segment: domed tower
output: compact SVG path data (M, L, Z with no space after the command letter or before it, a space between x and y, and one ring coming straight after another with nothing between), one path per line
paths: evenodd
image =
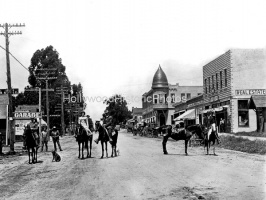
M159 67L156 72L153 78L152 87L153 90L164 90L169 88L168 81L166 76L160 65L159 66Z

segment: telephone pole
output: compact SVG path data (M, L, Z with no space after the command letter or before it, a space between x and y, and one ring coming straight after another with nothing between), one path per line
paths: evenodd
M11 32L8 30L12 27L25 27L25 24L10 24L6 23L4 24L0 24L0 27L4 28L4 32L0 32L0 35L4 35L6 44L6 55L7 73L7 77L8 95L9 102L8 109L8 120L8 135L10 139L10 153L14 153L15 132L14 131L12 128L11 119L13 116L12 97L11 77L10 67L9 50L9 38L11 35L15 35L22 34L22 32L21 31L17 31Z

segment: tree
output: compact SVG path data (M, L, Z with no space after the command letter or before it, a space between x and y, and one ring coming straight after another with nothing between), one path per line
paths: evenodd
M125 99L125 98L118 94L116 94L114 95L108 99L107 98L104 102L107 106L105 110L105 114L103 114L104 119L107 116L105 115L112 116L114 120L118 123L124 122L126 120L132 118L132 113L128 110L127 103Z

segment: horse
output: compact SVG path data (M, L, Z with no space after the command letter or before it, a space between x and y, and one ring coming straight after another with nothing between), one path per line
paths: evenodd
M37 163L37 158L38 144L37 139L35 137L33 132L30 128L30 126L26 126L25 131L25 143L27 148L29 159L29 164L32 164ZM31 159L32 157L32 161L31 163Z
M110 142L112 150L111 158L112 156L113 158L113 153L116 158L117 154L117 149L116 151L117 147L118 132L115 128L113 131L112 127L109 127L108 131L112 133L108 133L111 135L112 142L111 140Z
M205 147L207 147L207 154L205 155L209 155L209 150L212 142L213 148L213 155L217 156L215 155L217 155L215 152L215 146L216 138L218 142L218 144L220 143L219 138L217 138L218 134L217 137L215 131L212 130L212 128L208 128L206 132L208 132L205 135L204 150L205 152Z
M185 154L188 155L187 150L188 143L193 135L196 134L200 139L204 139L203 131L204 131L202 126L200 125L195 125L189 126L184 129L179 131L178 133L174 132L173 134L172 130L172 126L170 125L164 125L164 126L160 128L166 132L163 137L163 143L162 141L163 150L164 154L168 154L166 147L166 143L167 143L169 137L177 141L180 140L185 140Z
M92 147L93 135L89 135L88 137L87 132L86 130L85 130L83 126L79 125L78 127L77 125L76 132L77 132L76 141L78 142L79 148L79 154L78 158L80 158L80 149L82 152L82 159L84 159L84 146L87 150L87 158L91 158L91 151ZM90 141L90 147L89 149L88 144Z
M109 141L109 137L107 132L105 128L100 124L101 123L97 121L96 123L95 121L95 132L98 132L99 133L99 137L98 138L101 142L102 150L102 154L101 158L105 157L104 156L104 145L105 143L106 156L108 159L108 155L107 142Z

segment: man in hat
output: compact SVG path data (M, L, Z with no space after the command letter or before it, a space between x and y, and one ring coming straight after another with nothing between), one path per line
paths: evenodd
M56 142L59 148L61 152L62 151L63 151L60 144L59 139L59 132L55 126L54 126L51 131L51 134L50 134L52 138L54 145L54 151L57 151Z

